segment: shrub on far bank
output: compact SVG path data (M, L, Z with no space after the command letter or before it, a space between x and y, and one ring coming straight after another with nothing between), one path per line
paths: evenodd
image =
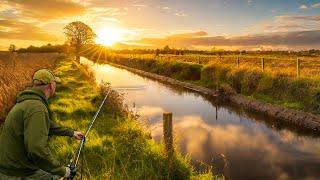
M124 65L130 67L143 70L162 75L170 77L173 77L182 80L190 80L194 81L202 79L201 78L201 73L202 65L198 64L185 62L169 61L159 61L151 59L144 59L136 58L132 59L122 58L120 59L114 58L113 57L112 62Z
M264 100L266 97L270 103L270 97L273 102L283 104L287 106L315 113L320 113L319 106L319 100L316 95L320 92L320 83L319 79L302 77L296 78L292 77L282 74L272 74L264 73L260 71L255 69L251 70L243 69L232 69L226 66L217 64L211 64L202 68L201 80L212 81L218 85L222 83L227 83L239 93L249 96L252 96Z

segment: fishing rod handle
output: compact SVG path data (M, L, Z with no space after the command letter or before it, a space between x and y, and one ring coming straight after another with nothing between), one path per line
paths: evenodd
M70 176L65 179L69 180L73 180L73 179L76 175L77 171L77 167L72 165L69 166L70 170Z

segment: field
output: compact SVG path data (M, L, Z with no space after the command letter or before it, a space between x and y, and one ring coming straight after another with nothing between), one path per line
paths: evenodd
M319 60L315 57L306 56L300 59L299 73L297 73L297 66L294 59L299 58L294 56L281 56L264 58L264 70L261 64L262 55L250 56L246 55L239 58L239 65L237 65L237 56L205 56L185 55L181 56L169 55L159 55L161 56L149 55L112 54L108 54L104 57L109 61L123 65L178 79L178 80L187 81L206 87L213 88L230 87L236 92L252 98L258 99L264 102L281 105L291 108L319 114L320 112L320 65ZM94 57L97 59L100 57Z
M294 54L292 55L288 54L284 55L264 54L256 54L234 55L199 55L195 54L177 55L161 55L155 56L155 54L115 54L122 58L128 58L149 59L174 61L195 63L205 65L216 63L228 66L231 68L254 69L262 71L262 61L264 61L264 71L268 73L279 74L284 74L293 77L297 76L297 61L299 58L299 70L300 76L309 77L320 77L320 57L316 55L311 55L299 56Z
M35 53L27 54L21 54L2 52L0 55L0 121L4 121L5 115L13 105L15 101L16 94L27 86L31 84L32 75L37 69L44 68L52 68L59 56L58 54L54 53L45 53L39 54Z

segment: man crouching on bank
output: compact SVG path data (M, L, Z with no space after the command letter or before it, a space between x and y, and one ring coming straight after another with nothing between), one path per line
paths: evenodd
M60 136L69 136L79 140L83 138L83 133L59 126L50 119L50 112L47 100L55 94L56 83L61 81L49 70L43 69L35 72L33 79L33 87L27 89L18 94L17 98L17 102L8 114L5 121L0 137L0 180L32 180L37 179L42 180L55 179L59 179L59 177L70 177L70 169L67 167L61 166L57 160L55 160L49 148L48 141L49 136L53 135Z

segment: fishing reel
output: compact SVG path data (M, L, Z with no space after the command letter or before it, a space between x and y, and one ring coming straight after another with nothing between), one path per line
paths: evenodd
M77 171L77 167L73 165L70 165L69 167L71 171L70 174L70 176L65 179L69 180L73 180L73 179L76 175Z

